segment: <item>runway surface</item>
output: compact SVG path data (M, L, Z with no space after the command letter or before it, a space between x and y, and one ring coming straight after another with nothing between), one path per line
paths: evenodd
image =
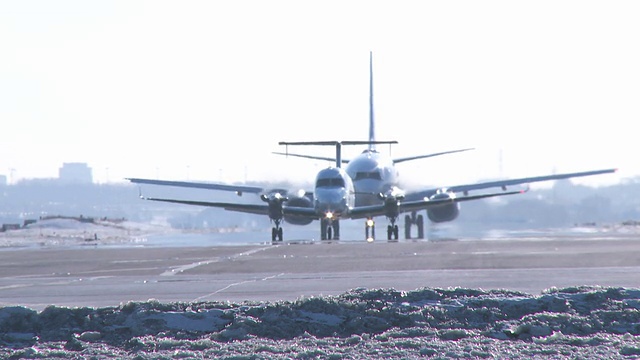
M0 251L0 306L19 305L41 310L50 305L74 307L85 306L95 307L116 306L129 301L144 301L156 299L162 302L225 301L261 301L294 300L304 297L340 294L354 288L392 288L398 290L412 290L424 287L454 287L517 290L536 295L546 288L585 285L640 287L640 238L634 234L605 234L524 237L511 239L496 239L380 242L369 244L362 242L297 242L272 245L263 243L237 246L159 247L117 246L31 247Z

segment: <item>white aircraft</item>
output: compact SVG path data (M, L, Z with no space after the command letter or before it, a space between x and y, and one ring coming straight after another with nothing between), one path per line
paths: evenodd
M405 237L410 238L412 225L417 225L419 239L424 237L424 219L416 213L420 210L426 210L428 218L435 223L451 221L459 217L459 202L521 193L525 191L506 192L507 186L543 181L595 175L615 172L616 168L564 174L559 174L428 189L407 193L399 187L396 163L471 150L463 149L396 159L377 152L375 145L397 143L393 141L375 141L373 107L373 84L372 57L370 53L370 115L369 141L280 142L281 145L331 145L336 147L336 158L330 158L299 154L277 153L306 158L335 161L335 166L324 169L317 174L314 191L291 194L284 190L248 186L211 183L127 178L134 183L174 186L229 191L233 191L240 195L244 193L257 193L266 204L246 204L154 198L143 198L148 200L222 208L231 211L268 215L274 226L272 230L272 241L283 241L282 221L297 225L306 225L315 220L321 220L321 240L339 239L340 230L339 219L365 219L365 239L372 242L375 237L374 216L386 216L390 223L387 228L387 240L398 240L398 227L396 222L401 213L405 213ZM369 147L352 160L341 159L341 145L354 145L365 144ZM469 195L469 191L502 187L502 192L474 195ZM347 163L346 169L341 168L342 163Z
M438 197L426 198L410 201L403 201L404 193L397 187L392 188L385 194L380 194L376 204L357 206L356 201L356 190L352 179L340 165L340 149L336 157L336 165L320 170L316 176L314 191L289 196L284 190L267 190L257 187L195 182L169 181L133 178L127 179L134 183L188 187L233 191L239 194L244 192L259 193L261 199L267 204L245 204L141 197L146 200L224 208L225 210L267 215L275 225L272 229L272 241L283 241L282 221L304 226L315 220L321 220L321 239L339 239L339 220L344 219L357 219L366 218L366 240L372 242L375 236L372 220L375 216L385 216L393 223L389 227L389 239L393 238L397 239L397 226L395 222L400 213L445 206L455 205L459 202L521 193L525 191L502 192L460 197ZM333 144L338 149L344 144L366 144L370 142L320 142L324 145Z

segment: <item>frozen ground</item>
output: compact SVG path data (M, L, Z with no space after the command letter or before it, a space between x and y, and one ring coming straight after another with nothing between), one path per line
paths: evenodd
M623 359L640 358L640 289L616 287L569 287L560 289L549 289L540 294L529 294L515 291L454 288L422 288L405 292L387 288L355 289L337 296L309 297L291 301L257 302L185 302L163 303L154 300L124 303L116 307L46 307L41 312L22 306L0 307L0 358L28 359L47 358L74 359L131 358L139 359L212 358L244 359L299 358L357 359L364 358L457 358L562 359L566 358ZM164 226L128 223L81 224L72 220L54 220L31 225L27 228L0 234L0 248L8 249L66 246L163 246L155 237L167 231ZM637 226L620 227L587 227L559 231L550 229L546 233L604 239L612 235L637 237ZM497 232L493 238L526 240L544 235L546 231L506 232ZM214 245L217 238L205 233L207 240L198 239L204 244ZM174 239L185 234L170 232L167 238ZM238 240L256 236L244 234Z
M22 307L0 307L0 358L62 358L66 359L109 358L159 359L164 358L230 358L234 359L307 358L349 359L354 358L507 358L511 359L552 358L590 358L624 359L640 357L640 289L574 287L562 289L550 289L539 295L497 290L423 288L403 293L392 289L356 289L334 297L302 298L293 302L249 303L208 302L188 303L130 302L117 307L95 308L75 308L49 307L40 312Z
M66 246L103 245L134 245L138 243L145 243L147 235L160 232L171 232L170 228L161 225L137 223L125 221L121 222L101 221L97 220L93 223L84 223L71 219L54 219L39 221L17 230L10 230L0 233L0 249L13 248Z

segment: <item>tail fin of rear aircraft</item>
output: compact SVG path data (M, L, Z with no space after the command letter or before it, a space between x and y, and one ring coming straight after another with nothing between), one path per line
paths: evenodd
M370 51L370 74L369 109L369 151L375 151L375 125L374 119L373 96L373 74L372 55L372 51Z

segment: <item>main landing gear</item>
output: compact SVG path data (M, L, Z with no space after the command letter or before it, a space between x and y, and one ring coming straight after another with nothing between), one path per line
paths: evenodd
M373 242L375 239L375 223L372 218L368 218L365 223L365 238L367 242ZM387 226L387 239L390 241L398 240L399 234L398 226L395 223L395 219L391 218L391 224Z
M392 224L394 225L389 224L391 225L388 225L387 230L388 240L391 241L395 240L396 242L398 239L398 234L399 232L397 224Z
M405 215L405 239L411 239L411 229L412 225L417 225L417 239L424 239L424 219L422 215L417 215L416 212L412 212L411 215Z
M275 225L272 229L272 242L282 242L283 240L283 231L282 227L280 227L280 220L276 220L274 221Z
M332 221L325 219L321 219L321 240L339 240L340 236L340 227L339 220L332 220Z
M416 212L412 212L411 215L405 215L405 239L412 239L411 229L414 224L417 228L417 239L424 239L424 217ZM387 239L390 241L397 241L399 238L399 229L396 223L397 218L388 214L388 218L391 224L387 226ZM365 239L369 242L373 242L375 239L375 224L372 218L368 218L365 223Z

